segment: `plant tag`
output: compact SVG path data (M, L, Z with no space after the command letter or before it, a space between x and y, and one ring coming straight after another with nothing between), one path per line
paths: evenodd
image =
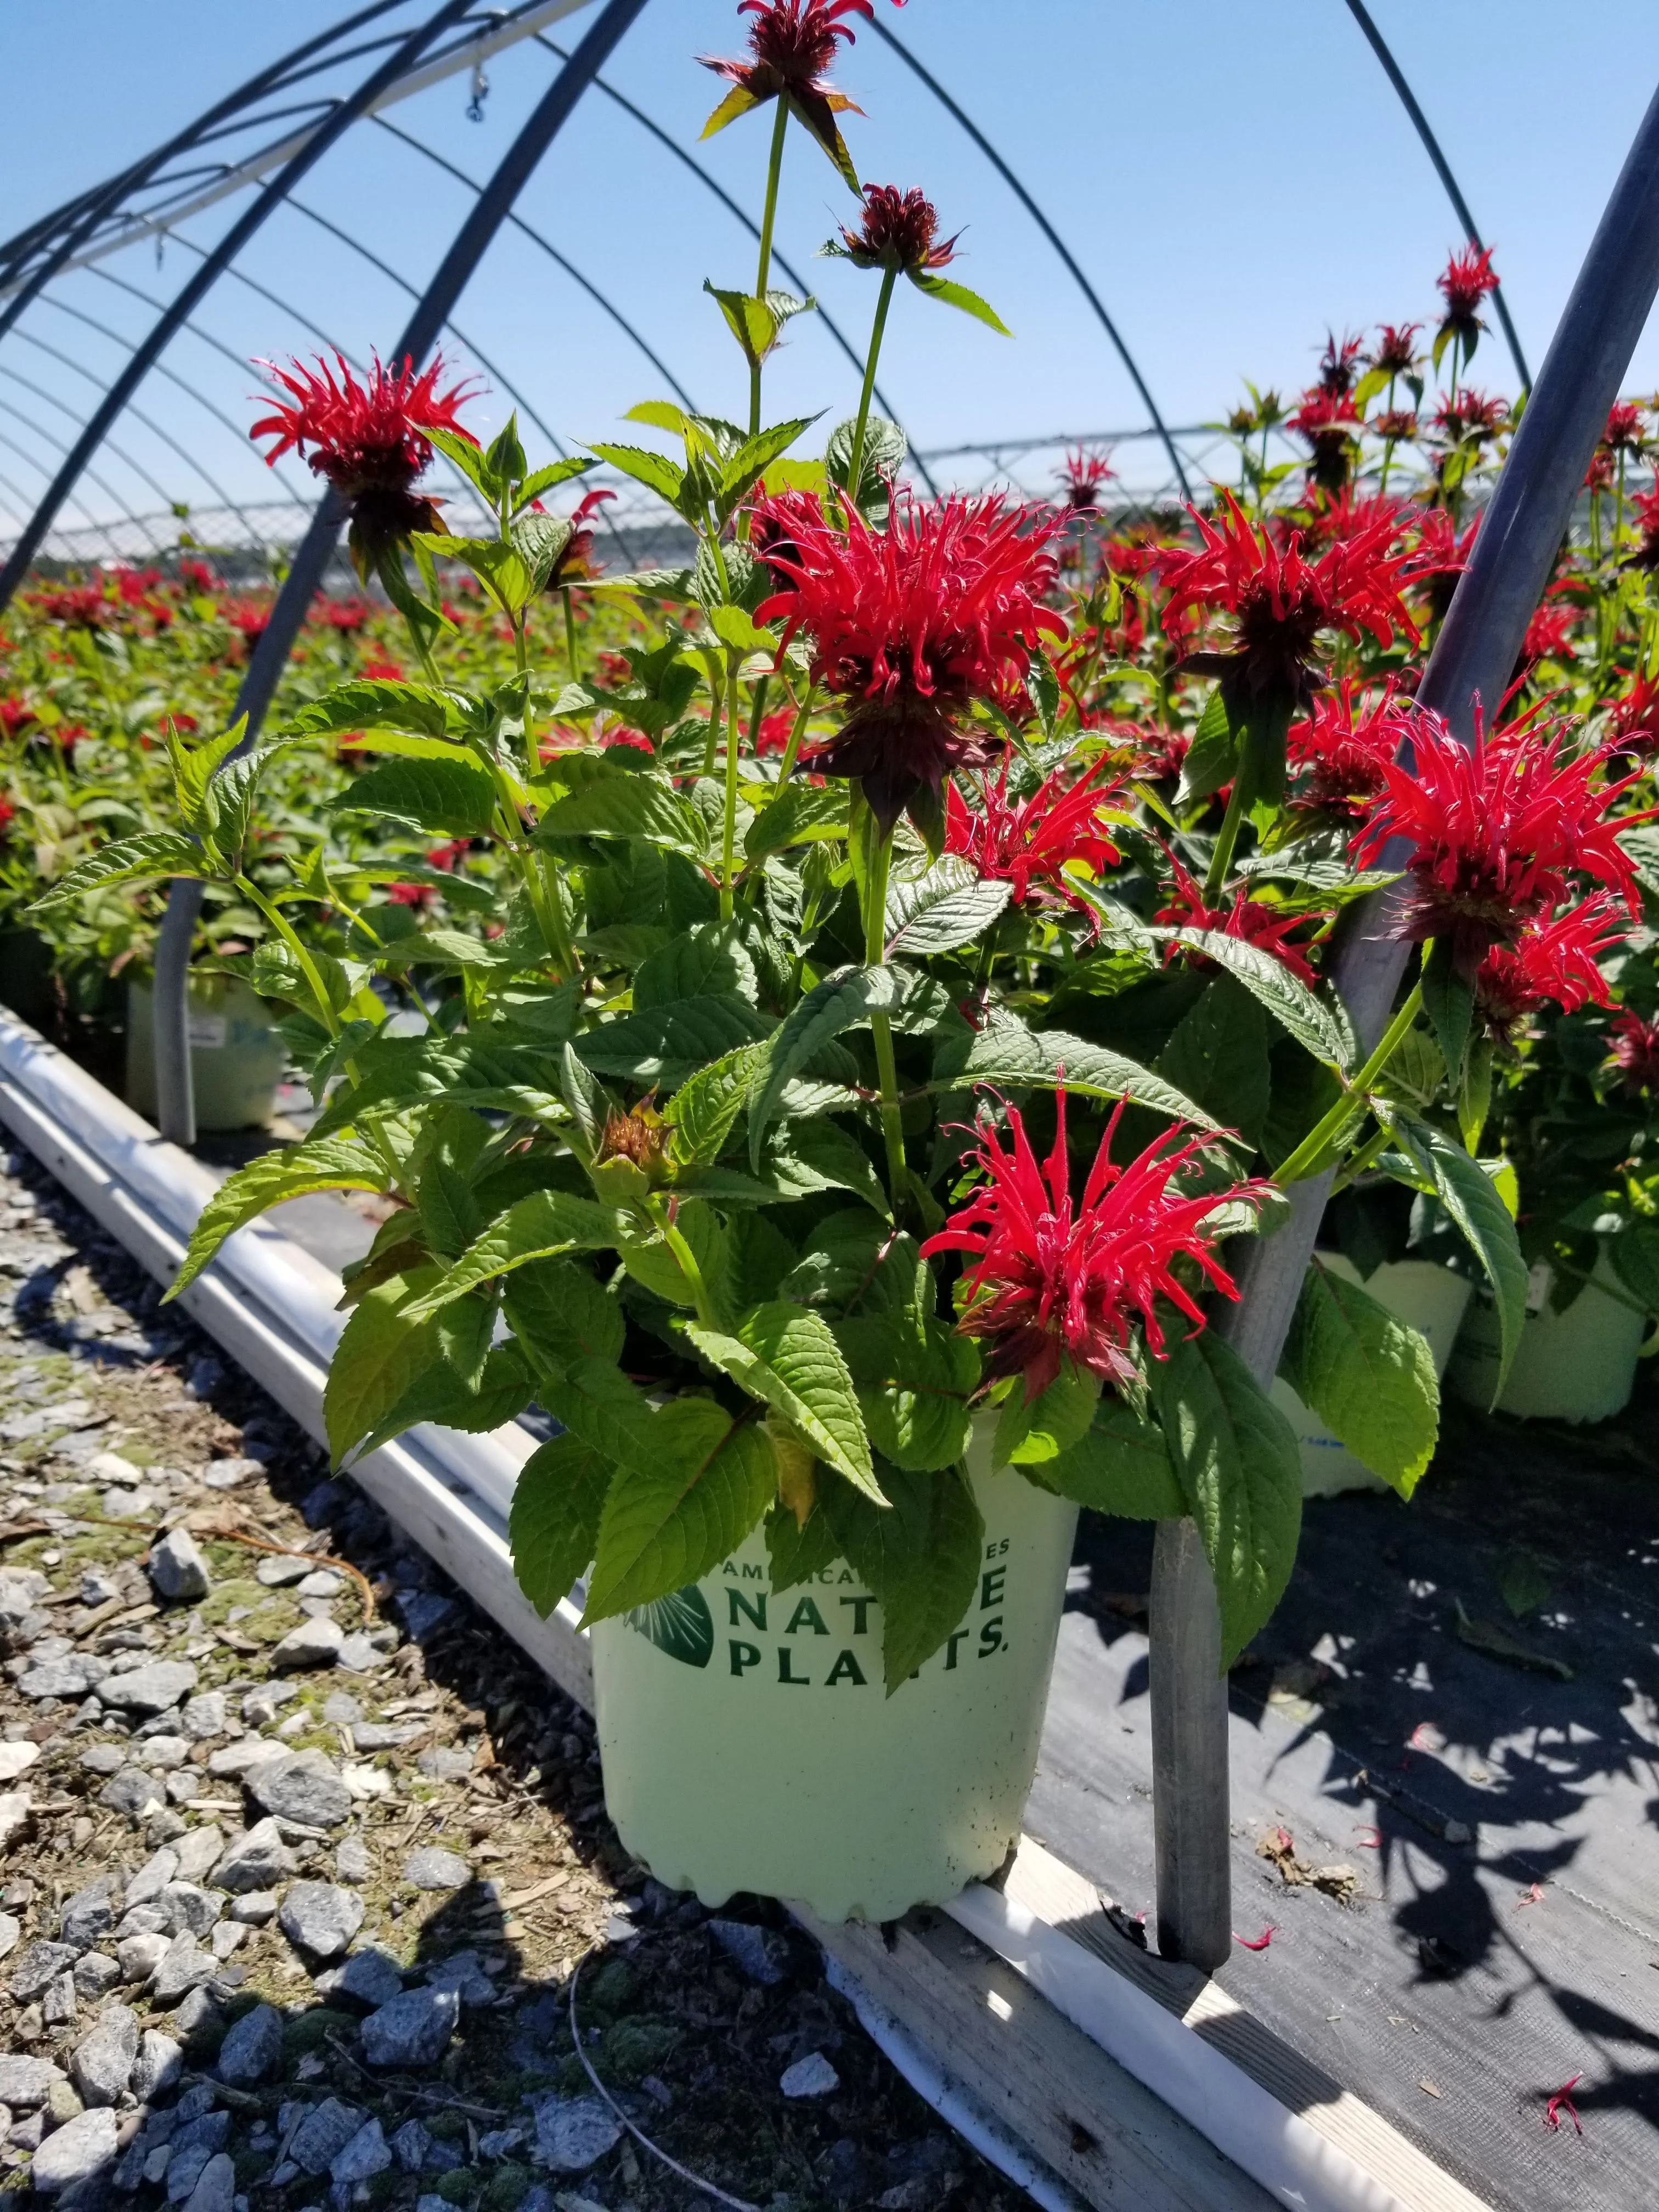
M193 1012L189 1015L187 1027L189 1045L194 1048L218 1049L225 1048L228 1039L228 1018L222 1014Z

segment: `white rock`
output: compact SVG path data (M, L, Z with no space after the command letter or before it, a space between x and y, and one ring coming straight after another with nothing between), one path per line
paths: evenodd
M329 2167L331 2178L338 2188L345 2189L390 2167L393 2156L385 2140L380 2120L371 2119L336 2155Z
M813 2051L787 2069L781 2077L779 2086L783 2096L791 2099L805 2099L828 2095L840 2087L839 2075L823 2052Z
M218 1860L224 1849L224 1838L217 1823L206 1822L189 1831L172 1844L178 1859L177 1879L199 1883Z
M188 1760L191 1748L190 1741L181 1735L161 1734L143 1740L137 1748L135 1756L138 1764L148 1771L172 1773L183 1767Z
M281 1587L301 1582L313 1571L311 1560L304 1556L270 1555L262 1559L254 1571L258 1583L268 1587Z
M268 1663L274 1671L301 1670L331 1666L337 1662L344 1637L339 1624L325 1615L305 1619L279 1640L268 1654Z
M143 2104L170 2088L182 2075L185 2053L179 2042L156 2029L147 2029L142 2036L138 2057L131 2081L131 2093Z
M242 1777L264 1760L284 1756L285 1749L283 1744L259 1735L249 1735L218 1747L210 1753L206 1771L213 1778Z
M545 2094L535 2102L537 2154L539 2161L563 2172L584 2172L614 2148L622 2136L621 2124L604 2101L593 2096L570 2099Z
M55 2196L100 2172L116 2159L118 2130L114 2112L109 2106L98 2106L78 2113L46 2138L34 2155L29 2176L33 2187L44 2195Z
M149 1903L158 1897L168 1883L179 1878L179 1861L177 1852L168 1845L159 1850L142 1866L126 1886L125 1901L127 1909Z
M278 1908L278 1899L273 1891L256 1891L238 1897L230 1906L231 1923L258 1926L264 1925L275 1917Z
M70 2071L84 2103L89 2106L112 2106L127 2088L138 2053L139 2026L137 2016L129 2006L117 2003L106 2006L88 2033L77 2046L70 2060Z
M319 1881L302 1881L293 1883L283 1899L278 1913L279 1925L291 1942L320 1958L332 1958L343 1953L362 1924L366 1912L362 1899L354 1891Z
M0 1792L0 1852L3 1851L18 1834L28 1825L32 1816L32 1794L27 1790L19 1792Z
M11 1783L35 1764L41 1755L39 1744L25 1740L0 1742L0 1783Z
M117 1949L117 1959L124 1984L137 1984L149 1983L169 1947L169 1939L161 1933L137 1933L121 1941Z
M85 1465L86 1478L94 1482L137 1486L143 1480L145 1471L123 1456L112 1451L103 1451L94 1455Z
M208 2160L185 2203L185 2212L233 2212L237 2195L235 2166L230 2154L220 2151Z
M205 1741L223 1734L228 1722L228 1701L222 1690L199 1693L187 1701L182 1710L181 1724L184 1733L194 1741Z

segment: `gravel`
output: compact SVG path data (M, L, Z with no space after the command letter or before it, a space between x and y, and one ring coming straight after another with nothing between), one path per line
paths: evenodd
M212 1585L208 1559L193 1535L185 1528L174 1528L150 1549L148 1571L159 1598L166 1604L194 1601L207 1596Z
M349 1480L326 1481L311 1443L200 1337L66 1202L47 1215L0 1164L0 1259L28 1244L0 1297L0 1516L51 1526L9 1543L0 1585L0 1791L15 1802L0 1936L0 2170L94 2212L681 2212L696 2194L623 2137L571 2048L568 2005L574 1968L586 2056L629 2112L692 2172L748 2202L819 2209L902 2200L904 2212L945 2212L945 2191L896 2160L907 2146L945 2142L951 2212L1013 2212L1012 2195L939 2130L822 1982L816 1955L761 1905L734 1917L735 1952L694 1902L644 1881L605 1824L592 1724L420 1557ZM157 1522L187 1528L209 1576L206 1595L167 1600L143 1563ZM72 1260L82 1297L119 1296L86 1340L70 1333L62 1268ZM816 2052L840 2078L836 2094L786 2100L778 2079ZM245 1527L317 1553L281 1563L219 1532ZM295 1631L335 1662L272 1673L272 1657ZM365 1620L359 1585L322 1552L394 1595ZM60 1449L64 1399L80 1400L81 1441ZM246 1459L223 1498L204 1471ZM302 1938L350 1923L331 1952Z
M331 1959L343 1952L364 1920L365 1909L362 1898L353 1891L319 1881L302 1881L293 1883L283 1901L278 1914L279 1925L290 1942L320 1958Z

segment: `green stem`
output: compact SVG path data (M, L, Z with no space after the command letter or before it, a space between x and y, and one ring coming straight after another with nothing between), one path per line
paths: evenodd
M663 1237L665 1245L678 1263L691 1291L698 1322L706 1328L715 1329L720 1325L698 1264L687 1240L675 1224L663 1200L653 1195L646 1200L647 1209Z
M1218 834L1204 887L1206 904L1213 905L1223 891L1230 872L1233 854L1248 811L1248 802L1244 796L1247 781L1246 761L1249 737L1240 749L1240 756L1220 830Z
M793 771L806 726L813 708L816 687L809 683L795 719L781 764L778 781L780 788L787 782Z
M279 907L240 871L234 878L237 889L260 909L294 955L315 999L321 1019L331 1037L339 1035L340 1023L312 956L283 915Z
M735 832L740 753L738 739L737 658L733 654L726 670L726 747L721 876L720 896L720 919L729 921L733 913L733 886L735 877Z
M1355 1098L1368 1091L1410 1030L1422 1006L1422 982L1419 978L1373 1052L1356 1075L1344 1086L1340 1098L1275 1172L1273 1180L1283 1187L1316 1171L1322 1164L1322 1156L1349 1116Z
M871 1016L880 1095L879 1109L890 1190L896 1219L901 1213L909 1176L905 1160L896 1061L890 1018L885 1010L873 1010ZM864 884L865 957L867 966L882 966L885 958L884 924L886 894L891 860L891 833L882 834L874 816L866 809L863 821L854 831L868 839Z
M572 683L580 682L581 678L580 653L572 597L567 586L561 592L563 606L563 614L569 678Z
M878 365L888 313L899 270L896 264L884 268L866 359L864 377L849 457L847 496L849 508L858 505L865 441Z
M789 109L787 99L779 95L771 144L762 221L755 296L763 301L768 291L774 227ZM750 434L754 436L760 430L762 364L758 358L750 364Z

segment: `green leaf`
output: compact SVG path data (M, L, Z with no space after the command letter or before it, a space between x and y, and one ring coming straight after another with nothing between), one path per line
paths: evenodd
M818 416L789 420L767 428L747 438L726 464L721 474L716 511L723 522L761 477ZM803 312L811 302L797 301L791 295L769 293L763 309L770 319L774 340L787 315L780 311L786 301L790 313Z
M537 833L538 842L556 837L643 838L699 860L705 854L708 840L702 816L666 781L650 775L635 773L602 779L556 799L542 814Z
M182 1267L164 1298L175 1299L213 1258L228 1237L257 1216L287 1200L321 1190L354 1188L386 1192L392 1183L385 1162L370 1147L352 1139L337 1137L308 1142L264 1154L230 1176L209 1199L195 1224Z
M709 612L709 625L718 638L733 652L745 655L756 654L775 655L779 641L770 632L758 626L743 608L731 604L714 606Z
M853 1381L832 1331L822 1316L790 1301L779 1299L759 1305L742 1318L736 1337L690 1322L684 1324L686 1334L697 1349L757 1400L780 1413L821 1458L878 1504L885 1503L873 1471L870 1447Z
M1269 1109L1272 1077L1267 1018L1258 1001L1229 975L1214 977L1176 1025L1156 1061L1158 1073L1204 1103L1255 1144L1259 1143Z
M568 1259L532 1261L508 1277L503 1303L507 1322L535 1368L564 1370L585 1358L618 1363L623 1349L625 1326L620 1304L586 1268Z
M848 786L839 782L818 787L805 782L792 782L757 811L744 838L744 858L755 863L770 854L805 842L845 838L848 833Z
M575 1250L614 1249L619 1235L617 1217L611 1208L559 1189L537 1193L505 1210L410 1310L415 1318L423 1318L483 1284L537 1261L557 1257Z
M815 1577L839 1557L836 1536L825 1513L816 1505L804 1525L797 1522L793 1511L781 1503L768 1514L765 1528L772 1591L776 1595Z
M944 1644L978 1595L985 1525L966 1483L956 1469L917 1474L883 1468L883 1480L892 1498L889 1510L878 1510L860 1494L833 1483L821 1485L818 1506L835 1533L837 1551L865 1580L882 1607L884 1676L889 1696Z
M799 1121L769 1151L767 1172L780 1182L793 1185L804 1180L790 1171L797 1168L805 1170L805 1182L811 1189L837 1188L854 1192L881 1215L891 1212L887 1192L868 1155L850 1131L826 1115Z
M1475 994L1473 982L1457 974L1454 966L1452 940L1442 938L1433 943L1421 970L1422 1002L1438 1043L1453 1086L1459 1086L1474 1018Z
M216 872L202 846L194 838L176 832L149 832L110 844L69 869L38 895L25 912L41 915L75 903L88 893L125 881L182 877L210 877Z
M1432 1458L1437 1437L1439 1390L1432 1355L1425 1339L1358 1285L1315 1261L1308 1269L1278 1370L1297 1394L1361 1462L1407 1498Z
M690 1252L706 1291L719 1310L725 1310L724 1290L732 1260L732 1235L720 1214L703 1199L695 1196L678 1201L674 1225ZM690 1309L699 1303L696 1290L661 1231L623 1236L618 1247L626 1271L651 1291L669 1303Z
M756 94L739 83L734 85L724 96L707 121L700 136L705 140L762 103Z
M302 707L283 727L278 736L298 737L395 730L437 739L482 736L488 726L488 710L468 693L391 678L359 678L342 684Z
M173 775L175 806L187 827L199 836L212 836L218 813L210 796L216 769L241 739L248 720L245 714L238 718L227 731L197 745L189 744L179 736L170 720L167 727L167 743Z
M398 760L366 771L330 804L331 811L368 814L427 832L470 837L485 835L494 824L497 802L496 785L487 769L459 757L452 761Z
M614 1465L576 1437L565 1432L542 1444L522 1468L514 1490L508 1529L514 1572L527 1597L544 1619L554 1612L594 1558L606 1494L616 1471Z
M986 300L963 285L924 270L908 268L904 271L913 284L933 299L950 305L975 318L1000 334L1012 337L1012 333Z
M1358 1054L1347 1014L1338 1000L1326 1001L1313 992L1279 960L1249 941L1216 931L1154 928L1148 933L1188 946L1231 974L1316 1058L1346 1069Z
M686 473L684 468L666 458L652 452L631 447L594 442L591 449L595 455L654 492L678 510Z
M445 1357L429 1359L404 1396L356 1448L354 1455L362 1458L416 1425L430 1424L471 1433L487 1433L514 1419L530 1403L535 1389L530 1370L512 1346L489 1348L476 1379L462 1375Z
M487 502L493 504L499 495L494 472L485 456L475 441L457 431L441 425L424 425L422 433L438 451L443 453L483 495Z
M1043 1466L1081 1440L1090 1429L1101 1394L1100 1378L1066 1360L1054 1381L1029 1405L1018 1382L1005 1404L998 1425L994 1448L994 1465Z
M1153 1520L1182 1517L1188 1510L1185 1496L1176 1477L1164 1434L1157 1423L1142 1419L1121 1399L1103 1393L1088 1433L1057 1456L1041 1464L1041 1480L1060 1495L1088 1509L1123 1517Z
M891 1010L901 994L904 980L890 967L840 968L803 996L769 1040L764 1056L757 1060L749 1120L751 1167L758 1173L764 1133L779 1106L785 1085L839 1035L866 1021L874 1009Z
M1398 1138L1470 1246L1492 1286L1500 1330L1500 1363L1494 1387L1494 1404L1518 1346L1526 1316L1529 1271L1520 1246L1514 1223L1491 1176L1455 1142L1429 1124L1401 1116L1395 1125Z
M971 865L956 854L945 854L921 875L890 878L884 921L888 957L902 952L915 958L956 950L974 941L997 921L1009 902L1012 886L1006 880L980 878Z
M641 1084L672 1088L738 1048L755 1044L765 1036L769 1019L734 992L693 997L603 1021L574 1039L574 1051L586 1066L604 1074L627 1078Z
M757 1422L732 1417L709 1399L673 1399L653 1417L650 1463L624 1465L611 1486L601 1518L584 1620L585 1625L649 1602L697 1581L735 1550L770 1506L776 1494L776 1463L769 1441Z
M834 1332L854 1378L871 1441L877 1453L906 1472L929 1472L957 1464L967 1450L972 1424L970 1397L979 1381L980 1360L974 1345L929 1314L921 1316L854 1318L836 1322Z
M672 1152L679 1165L711 1164L720 1158L747 1103L755 1066L764 1048L748 1044L728 1053L699 1070L681 1085L664 1109L664 1119L673 1129Z
M1238 769L1239 744L1219 686L1212 690L1193 734L1191 743L1183 761L1176 802L1182 810L1196 799L1209 796L1234 780Z
M671 939L667 944L650 953L639 967L634 983L633 1003L635 1012L666 1010L678 1002L708 995L738 995L752 1000L757 994L754 963L728 924L699 925Z
M1244 1362L1210 1329L1172 1343L1167 1358L1150 1363L1152 1396L1178 1482L1198 1528L1215 1582L1221 1615L1223 1670L1228 1668L1271 1615L1288 1582L1297 1552L1301 1516L1301 1471L1297 1442L1288 1421L1269 1401Z
M561 1376L544 1371L539 1393L544 1407L567 1429L610 1460L633 1466L651 1467L657 1448L656 1413L646 1395L610 1360L586 1358L574 1361Z
M1607 1238L1605 1248L1611 1265L1621 1285L1652 1315L1659 1315L1659 1224L1638 1219Z
M531 502L557 486L588 472L598 464L593 458L583 456L571 456L545 465L520 482L516 496L516 509L520 513Z
M354 1309L332 1355L324 1395L324 1419L331 1451L337 1464L390 1413L431 1363L443 1356L434 1321L422 1327L410 1316L413 1298L433 1281L437 1270L423 1267L387 1279L368 1291Z
M1138 1063L1091 1042L1055 1030L1034 1033L1012 1017L994 1013L976 1036L948 1036L939 1048L930 1090L963 1090L978 1083L1028 1087L1064 1087L1079 1096L1133 1099L1164 1115L1204 1129L1218 1130L1220 1125L1180 1089Z

